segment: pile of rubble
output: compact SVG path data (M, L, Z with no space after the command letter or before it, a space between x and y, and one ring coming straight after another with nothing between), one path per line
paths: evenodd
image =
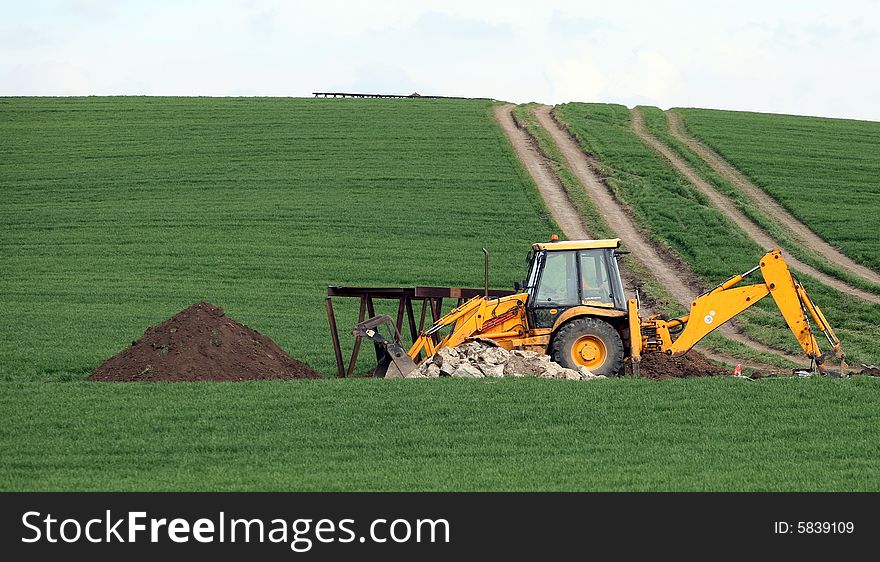
M422 378L448 376L461 378L508 377L518 377L533 376L545 378L572 380L590 380L606 377L591 373L585 366L576 370L565 368L552 361L549 356L530 351L509 350L474 341L453 348L447 347L442 348L431 358L404 378Z

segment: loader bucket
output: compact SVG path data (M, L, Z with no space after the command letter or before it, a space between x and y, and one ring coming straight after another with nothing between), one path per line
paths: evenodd
M417 365L409 356L399 343L399 336L389 315L380 315L369 319L355 325L351 335L372 339L375 347L377 358L377 365L372 374L373 377L384 378L402 378L417 369ZM387 339L379 333L379 328L384 325L390 326L391 340Z

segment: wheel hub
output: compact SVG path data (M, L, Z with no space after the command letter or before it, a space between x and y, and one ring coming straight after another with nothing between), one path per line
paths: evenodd
M572 347L572 357L575 363L585 366L590 369L595 368L603 364L607 356L607 349L604 343L600 338L590 335L580 337Z

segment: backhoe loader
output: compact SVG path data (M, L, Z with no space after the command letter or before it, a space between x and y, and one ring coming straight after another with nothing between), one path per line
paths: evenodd
M388 340L378 332L380 325L391 322L389 317L375 317L356 325L353 334L372 339L376 345L379 365L373 376L406 375L444 346L456 346L471 340L484 341L508 350L521 349L547 354L556 362L567 368L586 367L595 374L616 375L623 373L625 363L630 363L632 374L637 375L642 354L663 353L674 357L684 354L709 333L770 294L786 322L808 358L820 373L836 376L837 372L827 372L825 362L833 356L840 361L842 374L845 358L840 342L823 314L790 271L779 249L768 251L756 266L745 273L734 275L716 287L695 298L687 315L669 320L656 314L640 318L638 298L626 300L616 258L620 255L620 239L557 241L554 237L549 243L534 243L527 257L528 272L524 283L515 285L515 294L498 298L488 297L488 252L484 249L486 260L486 292L461 304L421 333L407 352L392 338ZM809 318L828 340L830 348L823 354L811 326ZM743 280L760 269L763 281L742 286Z

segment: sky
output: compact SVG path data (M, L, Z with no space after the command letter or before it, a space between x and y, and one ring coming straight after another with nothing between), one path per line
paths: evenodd
M268 0L202 1L0 0L0 95L115 95L310 96L314 90L485 97L516 102L536 101L551 104L573 101L609 102L663 107L703 107L880 120L880 0L796 1L553 1L406 1Z

